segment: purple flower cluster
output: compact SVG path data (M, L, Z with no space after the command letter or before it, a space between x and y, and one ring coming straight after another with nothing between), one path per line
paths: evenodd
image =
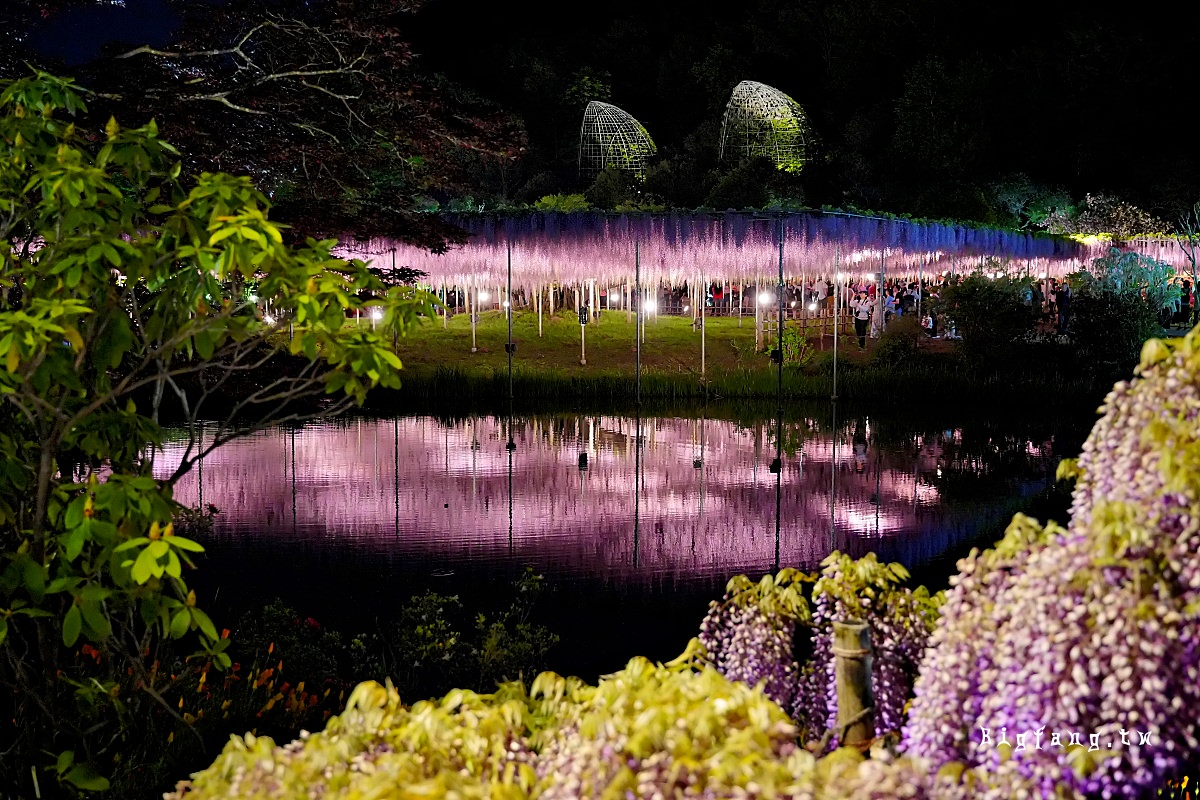
M701 622L699 638L715 668L728 679L754 686L762 681L764 693L784 709L790 707L797 688L797 666L793 653L796 620L769 617L758 605L741 605L729 602L719 603L713 602L707 615Z
M1078 460L1079 477L1068 530L1018 516L997 549L963 559L921 669L903 745L908 753L930 759L934 769L952 762L1030 781L1040 795L1069 791L1092 797L1141 797L1152 793L1180 771L1200 746L1200 436L1200 362L1195 331L1175 352L1158 342L1146 348L1152 360L1134 381L1115 386Z
M713 601L701 625L699 638L715 668L729 679L752 685L762 682L765 694L790 713L805 741L818 740L836 725L836 686L832 650L833 620L862 616L870 626L873 653L873 682L877 734L900 730L918 666L936 619L937 602L922 589L915 592L897 585L896 565L881 565L871 557L858 563L834 553L823 567L820 585L837 591L814 591L811 616L808 603L779 603L780 594L800 591L801 581L785 581L783 589L769 576L757 585L743 578L733 580L721 603ZM800 624L811 631L811 655L802 665L796 661L795 638ZM804 585L814 578L803 576Z

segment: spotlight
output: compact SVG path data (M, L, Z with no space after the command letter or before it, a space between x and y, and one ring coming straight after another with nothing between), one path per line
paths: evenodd
M484 291L480 291L477 296L479 302L487 302L489 298L488 292Z
M608 296L611 303L619 303L621 299L621 295L617 292L614 292Z
M645 304L645 309L651 312L655 311L657 307L657 302L654 300L648 300Z
M689 312L690 308L690 306L686 305L684 305L682 310L685 313Z
M764 305L771 304L774 298L769 292L763 292L758 295L758 301L760 305Z
M502 304L503 308L507 309L511 306L510 305L509 301L505 300Z
M808 309L810 312L818 310L817 309L817 303L813 302L809 304Z

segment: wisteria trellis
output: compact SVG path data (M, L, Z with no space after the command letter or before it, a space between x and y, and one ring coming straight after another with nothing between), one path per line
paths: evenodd
M433 286L501 286L507 283L508 257L511 248L513 289L529 292L546 285L579 285L595 280L599 286L618 286L634 279L636 258L643 284L719 281L754 283L779 279L780 231L783 235L783 273L786 281L841 273L858 279L880 272L909 275L969 272L993 258L1011 273L1062 275L1079 269L1107 251L1108 242L1083 243L1064 238L932 222L920 222L838 213L811 212L614 214L597 212L565 213L549 212L510 216L486 215L448 215L448 219L468 232L469 241L440 255L396 241L381 239L344 243L340 255L419 269ZM1153 250L1153 256L1181 263L1179 248L1169 241L1139 240L1128 247Z

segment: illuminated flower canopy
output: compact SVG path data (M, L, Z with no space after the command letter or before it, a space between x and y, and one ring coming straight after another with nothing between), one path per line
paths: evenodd
M595 280L615 286L640 274L643 283L669 282L674 285L710 279L758 281L779 271L781 233L784 239L783 273L789 279L844 273L859 279L885 270L890 274L969 273L990 258L1000 259L1011 273L1061 275L1076 271L1107 251L1107 246L1094 248L1068 239L948 224L819 212L793 212L777 215L738 212L634 214L536 212L509 216L444 214L445 220L467 231L469 241L442 254L390 239L346 242L339 247L339 256L377 261L376 266L403 265L425 272L431 285L504 285L511 251L513 285L531 291L548 284L574 285Z
M614 105L592 100L586 108L581 126L579 150L579 172L597 173L607 168L621 169L642 176L649 158L656 154L656 147L645 128L632 116Z
M807 150L814 139L804 110L795 100L775 88L752 81L742 81L735 88L727 105L723 120L720 147L720 157L743 159L766 157L772 160L778 168L791 172L799 172L807 159Z

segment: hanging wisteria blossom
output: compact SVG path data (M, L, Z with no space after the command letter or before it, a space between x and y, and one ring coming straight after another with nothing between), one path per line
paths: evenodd
M931 758L936 766L951 762L1019 772L1046 793L1065 786L1093 797L1142 797L1184 772L1200 747L1200 426L1200 337L1195 330L1175 347L1155 340L1146 345L1138 377L1113 389L1074 469L1079 476L1068 530L1018 517L998 549L963 561L923 665L904 742L908 752Z

